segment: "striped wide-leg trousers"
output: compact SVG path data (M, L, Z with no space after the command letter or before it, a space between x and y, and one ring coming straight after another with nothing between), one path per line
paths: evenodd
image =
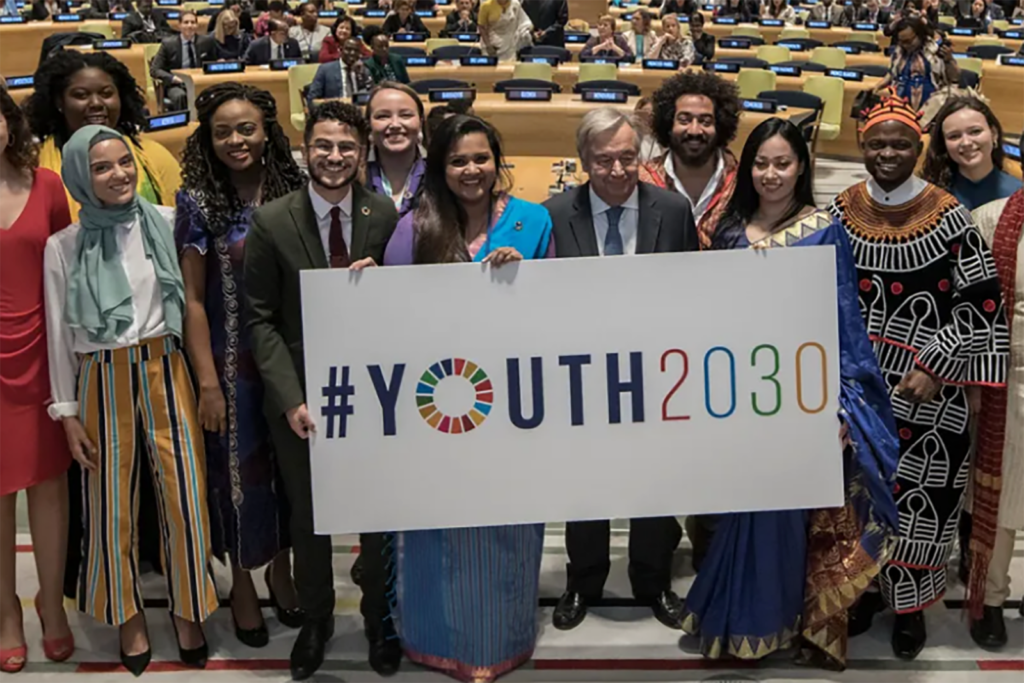
M97 451L95 472L83 469L82 486L84 532L78 594L79 609L104 623L120 626L144 608L139 587L137 538L158 530L138 528L140 464L137 453L147 453L157 501L159 529L171 613L189 621L204 621L218 605L209 565L210 537L203 438L189 369L176 337L168 336L144 341L137 346L95 352L81 357L78 389L81 422ZM135 448L140 441L146 448Z

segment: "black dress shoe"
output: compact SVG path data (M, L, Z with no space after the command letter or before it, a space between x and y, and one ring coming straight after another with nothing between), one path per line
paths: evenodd
M923 611L918 611L907 614L897 614L893 631L891 644L894 653L897 658L905 660L914 660L925 647L927 636Z
M363 574L363 556L360 552L356 557L350 569L350 577L353 583L357 586L361 586L361 582Z
M258 627L251 629L242 629L239 625L232 608L231 613L235 631L236 638L245 645L255 648L261 648L266 646L269 642L269 631L264 620ZM229 596L229 600L233 601L233 596Z
M651 602L651 607L655 616L659 622L668 627L674 629L681 629L683 617L683 603L677 594L670 590L661 593Z
M132 674L136 677L141 676L149 665L152 655L152 651L150 647L145 652L133 655L127 655L122 648L120 654L120 659L123 666Z
M374 629L366 628L365 633L369 642L368 661L372 669L381 676L386 677L396 674L399 669L403 653L401 643L389 620L384 627Z
M272 609L276 617L280 623L290 628L300 628L306 623L306 616L304 610L300 607L296 607L288 609L282 607L279 603L274 592L270 575L271 566L269 564L264 573L264 579L267 587Z
M850 609L848 613L848 636L853 637L863 634L869 630L875 615L883 610L884 604L880 592L866 592L861 597Z
M970 629L971 636L975 643L985 649L999 649L1005 646L1008 640L1002 607L996 607L985 605L981 619L972 622Z
M204 637L204 642L196 648L186 649L181 646L178 634L177 623L172 615L172 622L178 644L179 656L180 661L187 666L195 668L205 668L208 658L208 645Z
M555 628L561 630L570 630L576 627L583 621L587 614L587 603L581 594L573 591L566 591L561 597L554 611L552 620Z
M334 633L334 616L330 616L318 619L307 619L301 628L293 646L290 658L290 671L293 680L298 681L307 679L315 673L323 663L326 646Z

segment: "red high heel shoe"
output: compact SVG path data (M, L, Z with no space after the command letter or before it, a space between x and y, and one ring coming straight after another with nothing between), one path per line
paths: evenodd
M18 647L6 649L0 649L0 671L7 673L16 673L21 671L24 667L27 660L27 647L24 643ZM20 601L18 607L19 615L21 614Z
M45 627L42 616L38 593L35 600L35 607L41 623L43 634L43 648L45 656L50 660L56 662L62 662L70 658L75 649L75 642L73 633L61 638L47 639L45 635Z

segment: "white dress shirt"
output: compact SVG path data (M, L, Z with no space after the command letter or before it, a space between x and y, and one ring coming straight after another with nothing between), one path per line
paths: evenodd
M312 183L308 183L308 190L314 211L317 218L318 227L326 259L329 264L331 259L330 242L331 210L337 205L341 210L341 219L342 235L350 255L352 246L352 193L351 188L339 204L331 204L313 189Z
M725 170L725 161L724 156L720 150L717 154L716 168L697 201L690 197L674 168L674 154L669 154L666 159L665 169L676 190L689 201L695 224L699 224L709 205L723 177Z
M289 37L294 39L298 42L303 53L307 56L310 61L316 62L318 58L322 45L323 40L330 34L330 28L321 24L317 24L316 28L311 32L306 30L300 25L293 26L289 30Z
M884 191L871 177L866 182L867 190L872 199L885 206L897 206L907 203L915 198L926 189L928 183L915 175L911 175L909 179L896 188L889 192Z
M52 403L47 410L53 419L78 415L79 409L76 393L79 364L78 355L103 350L130 347L149 339L161 337L169 333L165 320L161 291L152 262L146 257L141 223L137 219L132 223L116 227L118 248L132 294L133 321L126 331L112 343L100 343L92 341L85 330L70 327L64 320L67 284L76 257L80 224L75 223L49 237L44 252L44 291L47 327L48 353ZM170 231L174 216L174 208L156 206L166 221L166 229Z
M623 211L618 224L623 246L623 255L632 255L636 253L636 249L639 213L638 188L635 188L633 192L622 206ZM599 254L604 257L605 242L609 228L607 212L611 207L600 198L590 186L589 193L593 222L596 235Z

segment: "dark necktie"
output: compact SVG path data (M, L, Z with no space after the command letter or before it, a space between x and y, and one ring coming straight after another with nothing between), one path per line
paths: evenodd
M351 70L346 69L346 76L347 80L348 92L349 97L355 96L356 92L352 74Z
M188 54L190 62L189 68L198 68L199 66L194 48L194 42L189 40L188 45Z
M350 264L350 259L348 250L343 237L341 218L341 211L340 207L333 207L330 213L331 217L331 221L329 233L330 263L330 268L347 268Z
M606 213L608 224L604 247L604 255L609 256L618 255L622 255L624 251L623 239L619 228L619 224L624 208L620 206L608 208Z

